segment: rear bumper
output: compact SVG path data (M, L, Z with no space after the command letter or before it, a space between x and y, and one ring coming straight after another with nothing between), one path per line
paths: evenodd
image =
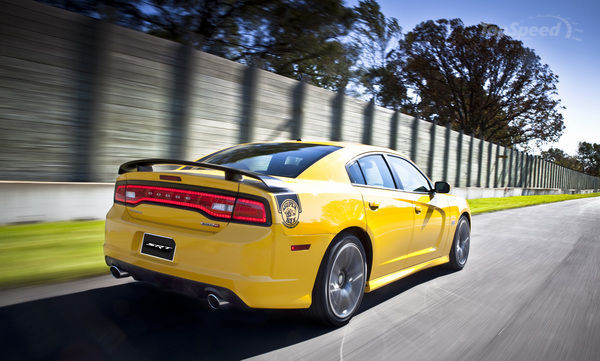
M162 288L172 290L186 294L190 296L201 298L206 298L209 293L213 293L217 295L222 299L238 307L248 307L245 303L231 291L225 288L194 281L165 274L138 267L128 263L106 256L105 261L108 266L115 266L131 275L135 280L147 282L151 283Z
M206 287L214 287L224 299L231 298L234 304L238 298L240 303L252 308L308 308L312 300L312 290L321 260L333 235L287 236L279 224L274 224L270 227L262 227L239 224L230 224L219 232L214 233L154 223L131 218L123 205L114 205L107 215L104 254L109 265L116 265L141 280L152 282L164 287L182 291L201 297L206 296ZM173 262L139 253L144 232L169 237L175 241L176 247ZM290 246L295 244L311 244L310 249L305 251L291 251Z

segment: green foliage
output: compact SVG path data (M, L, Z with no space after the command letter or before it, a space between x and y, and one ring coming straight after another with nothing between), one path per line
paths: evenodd
M414 109L419 117L442 124L451 123L455 129L462 129L468 134L474 134L486 140L508 146L518 144L526 148L532 143L541 144L558 140L564 128L560 102L556 97L556 86L558 79L531 49L524 47L522 43L505 35L494 25L484 24L465 27L460 19L421 22L401 40L394 54L393 64L397 78L402 80L415 95Z
M562 150L557 148L551 148L541 153L542 159L555 163L564 167L588 174L594 176L600 176L600 144L584 142L580 142L578 146L578 151L576 156L570 156Z
M357 64L356 75L356 82L359 89L360 95L374 98L377 104L397 110L401 109L406 99L406 89L403 83L398 81L388 65L388 61L392 48L393 43L401 38L402 30L396 18L386 18L377 2L373 0L360 1L354 10L356 14L356 21L353 31L353 44L360 54ZM391 98L389 94L395 94Z
M164 38L193 46L197 49L249 65L253 65L294 79L306 81L317 86L334 90L344 89L352 75L350 68L356 60L356 49L340 40L348 34L354 22L353 10L344 6L342 0L178 0L103 0L99 1L81 0L42 0L50 4L95 17L105 18L109 21Z
M334 90L343 90L351 77L350 68L356 56L352 48L342 42L341 38L348 35L354 21L352 10L343 6L342 0L295 0L293 1L274 1L268 5L268 11L260 13L260 24L253 24L251 28L247 27L244 36L246 40L245 49L240 55L240 59L247 63L255 63L263 68L288 77L309 82L314 85ZM262 26L260 31L254 31L258 26Z
M550 148L547 150L541 152L541 156L544 160L555 163L558 165L574 170L581 172L582 168L581 162L575 157L569 155L560 149L556 148Z
M453 128L505 146L518 145L524 149L559 140L564 128L560 102L556 88L558 78L540 59L533 50L506 35L495 25L483 23L466 27L460 19L424 21L404 36L397 19L385 17L377 0L361 0L355 8L346 7L342 0L51 0L41 1L192 46L197 49L335 91L347 91L378 104L442 124L451 124Z
M581 164L583 171L587 174L594 176L600 176L600 144L596 143L580 142L578 147L578 151L577 158Z

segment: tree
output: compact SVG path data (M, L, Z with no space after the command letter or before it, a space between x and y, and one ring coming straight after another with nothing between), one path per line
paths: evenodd
M388 61L392 44L401 38L402 30L396 18L386 18L382 12L379 4L374 0L363 0L354 9L356 16L356 20L353 30L353 44L360 54L358 59L356 72L357 76L357 91L360 95L374 98L377 104L398 110L402 107L406 98L406 89L403 83L398 81L388 66ZM395 94L391 98L389 94Z
M442 20L422 22L402 38L393 55L393 65L396 78L404 82L414 97L414 108L418 117L443 124L451 123L453 127L505 146L519 145L526 149L533 143L537 145L558 140L564 128L560 102L557 98L556 86L558 78L547 65L541 64L540 59L532 49L524 47L522 43L503 34L497 26L485 24L465 27L460 19Z
M570 169L582 172L582 165L577 157L571 156L566 153L561 149L552 147L545 151L542 151L541 154L542 159Z
M288 77L309 82L317 86L334 90L343 90L351 77L350 67L356 60L356 52L341 39L348 35L354 21L352 9L346 8L341 0L289 0L287 1L274 1L268 7L267 11L258 12L259 16L247 23L243 23L245 40L244 49L237 58L232 59L248 63L255 59L259 59L263 68Z
M594 176L600 176L600 144L596 143L580 142L578 148L577 159L581 162L584 173Z
M37 0L43 3L95 18L103 19L119 25L139 30L144 26L144 23L140 9L144 0L52 0Z
M246 64L253 65L299 80L304 80L317 86L335 90L344 89L351 76L350 67L355 61L356 52L341 39L348 35L354 21L353 10L344 6L342 0L133 0L103 0L99 1L83 0L42 0L46 3L97 18L105 18L115 23L171 40L191 45L200 50Z

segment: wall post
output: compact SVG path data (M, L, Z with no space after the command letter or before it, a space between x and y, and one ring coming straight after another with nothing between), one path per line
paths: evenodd
M372 144L372 135L374 118L375 106L375 102L372 98L364 110L363 119L364 121L362 143L365 144Z
M101 146L98 139L100 124L102 120L101 113L103 100L102 91L106 81L105 79L109 61L109 51L111 30L108 21L87 18L79 32L82 41L78 43L76 68L79 73L76 80L77 96L75 100L75 109L76 125L73 136L73 164L68 180L75 182L89 182L95 180L97 165L95 159L98 150Z
M449 182L448 176L449 158L450 148L451 126L449 122L447 125L446 123L445 136L444 152L443 167L443 175L442 179L447 182Z
M492 159L493 147L493 143L489 142L488 143L487 151L488 157L487 157L486 178L486 188L490 188L491 180L491 173Z
M478 139L479 141L479 145L478 164L477 185L477 187L482 187L482 176L483 160L483 156L484 140L482 139Z
M169 128L170 133L169 150L168 158L175 159L184 159L186 155L188 132L190 120L190 109L194 79L194 49L191 45L185 44L178 47L176 54L176 61L174 69L173 86L170 99L171 99L170 124Z
M507 184L508 187L514 187L513 172L513 148L510 148L509 155L508 177Z
M343 121L344 105L345 97L343 91L338 91L335 96L332 100L331 128L330 140L335 141L342 141L342 125Z
M417 117L413 117L412 128L411 150L411 157L413 162L417 164L418 146L418 138L419 120Z
M496 145L495 158L495 163L494 178L493 182L494 188L498 188L498 184L500 183L501 185L501 182L498 177L499 176L500 156L501 158L500 151L499 152L500 147L497 143Z
M461 129L459 132L457 143L456 164L456 168L455 187L460 187L461 183L460 181L461 179L461 165L462 157L463 143L464 131Z
M467 173L466 186L471 188L472 184L472 174L473 158L474 136L472 133L470 136L469 148L468 152Z
M399 113L398 111L394 111L391 118L391 122L390 126L391 126L390 132L389 147L391 149L397 149L398 129L399 117Z
M302 139L302 134L304 118L304 113L303 109L306 90L306 84L304 81L300 81L295 87L292 94L292 114L291 135L292 139Z
M530 178L531 163L531 159L530 155L525 155L525 163L524 182L524 188L530 188L530 182L531 176Z
M250 66L245 69L242 78L242 82L241 86L242 90L242 100L241 117L238 140L239 143L244 143L251 142L254 138L254 126L255 120L256 102L258 70L257 66Z
M428 166L427 175L431 178L433 178L433 170L435 150L436 128L437 128L436 123L435 121L431 123L430 134L430 142L428 158Z

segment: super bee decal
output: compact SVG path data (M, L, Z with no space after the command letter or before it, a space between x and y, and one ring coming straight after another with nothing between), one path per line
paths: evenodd
M299 216L302 211L299 199L297 194L283 194L281 195L277 195L276 197L278 205L278 212L281 214L284 226L288 228L293 228L297 226L299 222Z

